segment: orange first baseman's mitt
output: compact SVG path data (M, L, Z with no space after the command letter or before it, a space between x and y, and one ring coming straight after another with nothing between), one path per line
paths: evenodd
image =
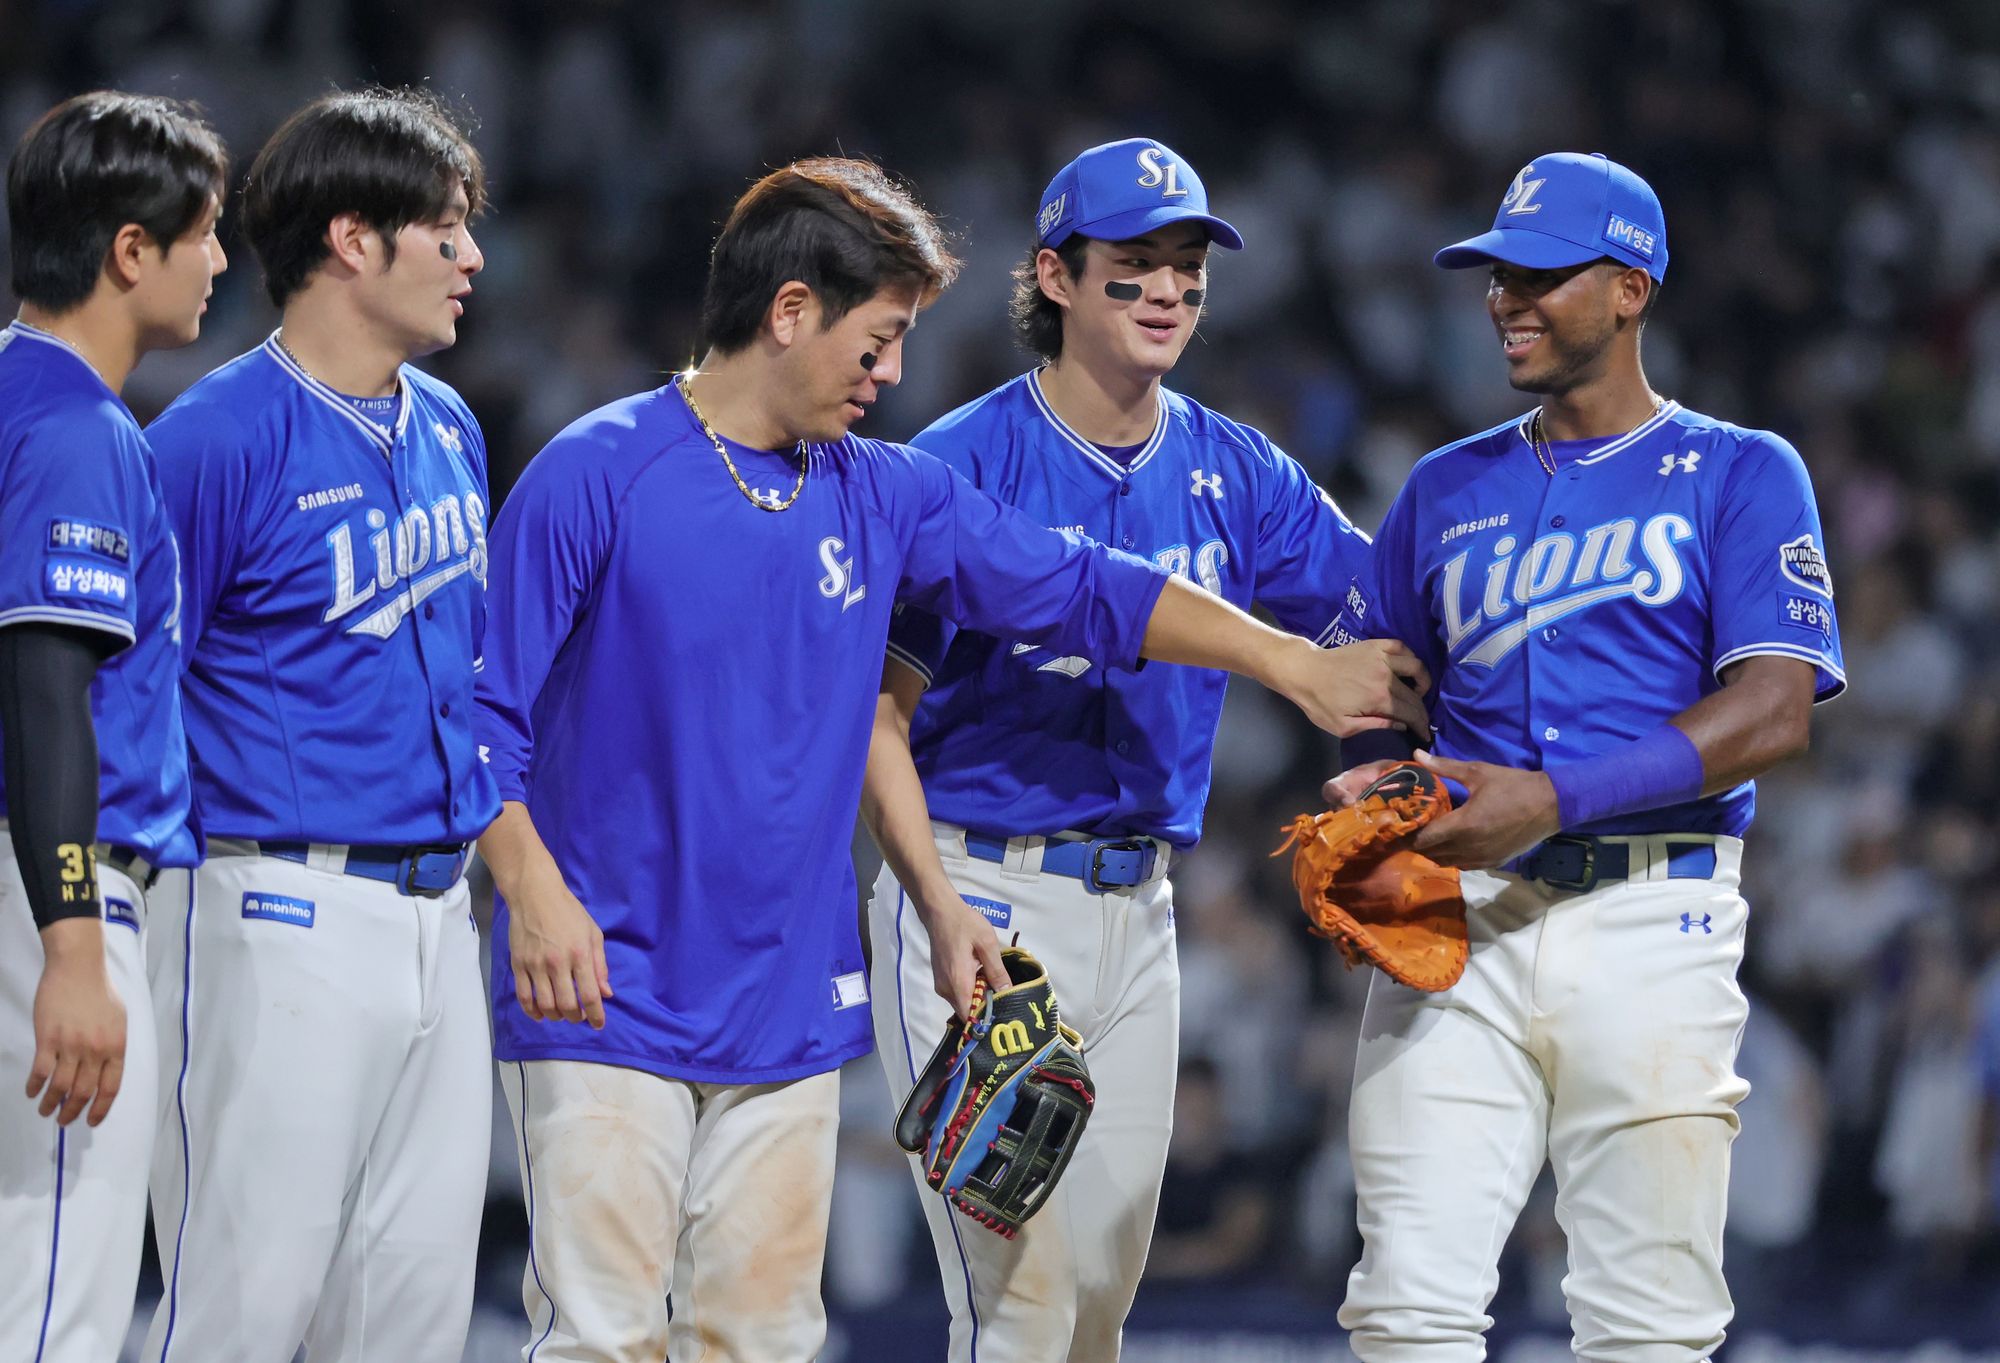
M1416 831L1451 808L1450 796L1432 772L1408 763L1396 766L1372 783L1350 807L1295 818L1277 855L1296 845L1292 876L1314 933L1332 939L1351 965L1367 961L1406 986L1432 992L1448 989L1461 977L1468 957L1466 914L1458 873L1411 849Z

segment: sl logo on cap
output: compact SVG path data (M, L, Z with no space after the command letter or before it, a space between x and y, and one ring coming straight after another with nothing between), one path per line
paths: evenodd
M1160 148L1150 147L1138 153L1137 160L1142 172L1137 181L1140 187L1150 189L1164 185L1162 198L1185 197L1189 191L1178 184L1178 164L1166 159Z
M1502 206L1509 215L1526 215L1540 212L1543 205L1533 202L1539 190L1546 182L1545 178L1527 179L1535 168L1531 162L1517 173L1503 198Z

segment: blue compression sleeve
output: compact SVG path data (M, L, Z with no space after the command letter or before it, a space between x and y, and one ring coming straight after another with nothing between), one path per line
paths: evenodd
M1691 738L1670 723L1641 738L1585 760L1545 769L1557 794L1561 827L1567 829L1618 816L1687 802L1699 797L1705 776L1701 756Z

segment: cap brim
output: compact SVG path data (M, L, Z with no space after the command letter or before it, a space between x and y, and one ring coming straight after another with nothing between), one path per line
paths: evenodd
M1532 269L1556 269L1597 260L1609 253L1601 246L1586 246L1544 233L1520 228L1495 229L1436 251L1433 258L1435 265L1449 269L1473 268L1497 261Z
M1198 222L1204 226L1212 243L1225 249L1240 250L1244 240L1234 227L1220 218L1169 206L1156 206L1113 216L1093 222L1076 224L1072 230L1077 234L1100 240L1113 241L1130 240L1162 227L1182 222Z

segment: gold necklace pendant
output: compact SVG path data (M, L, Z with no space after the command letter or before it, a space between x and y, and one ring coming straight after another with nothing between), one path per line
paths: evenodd
M798 500L805 484L809 462L808 443L801 438L795 453L799 463L798 479L790 495L782 500L766 500L750 489L740 475L723 442L709 424L692 395L689 372L676 375L675 382L696 421L722 459L729 476L743 496L762 511L775 513L787 510Z

